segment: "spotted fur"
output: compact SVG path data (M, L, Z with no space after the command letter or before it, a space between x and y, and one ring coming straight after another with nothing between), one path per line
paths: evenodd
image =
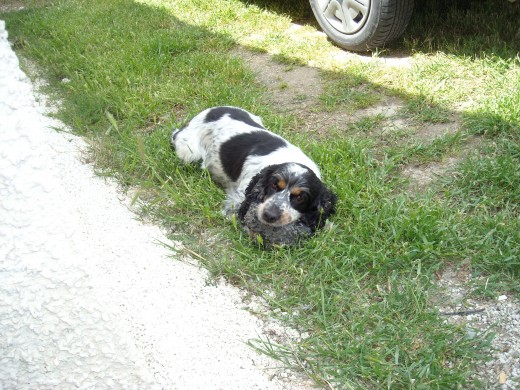
M279 229L292 224L304 224L312 232L323 226L327 217L334 212L336 197L322 182L320 172L316 164L298 148L283 138L265 129L260 118L240 108L227 106L207 109L197 115L184 127L172 133L171 142L179 158L188 163L202 160L201 167L209 170L214 180L224 187L227 195L223 211L228 215L236 213L243 224L248 210L254 205L257 221L255 230L263 230L257 226Z

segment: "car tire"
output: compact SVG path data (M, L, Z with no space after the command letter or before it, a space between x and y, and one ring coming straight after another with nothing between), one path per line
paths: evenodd
M383 47L391 41L401 36L405 30L410 20L414 5L414 0L310 0L310 5L318 23L330 39L342 48L353 51L367 51Z

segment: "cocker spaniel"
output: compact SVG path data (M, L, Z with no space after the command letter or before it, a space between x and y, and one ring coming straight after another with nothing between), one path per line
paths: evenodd
M208 169L215 181L223 186L227 194L224 209L225 214L230 215L236 213L240 222L252 237L259 237L266 246L294 244L303 238L308 238L318 229L323 227L326 220L335 210L336 196L322 183L317 165L298 148L279 136L265 129L260 118L240 108L224 106L206 109L197 115L183 128L174 130L171 137L171 143L178 157L186 163L202 160L202 168Z

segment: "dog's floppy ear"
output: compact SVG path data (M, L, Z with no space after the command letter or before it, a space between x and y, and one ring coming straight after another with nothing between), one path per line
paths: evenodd
M334 193L330 191L327 187L323 186L319 194L315 199L314 206L313 204L312 210L304 214L301 218L302 222L311 228L312 232L322 228L324 226L327 219L330 215L334 214L337 197Z
M264 193L267 181L280 166L275 164L264 168L257 174L252 178L247 187L245 191L245 199L242 203L238 211L238 216L240 220L243 220L251 205L254 204L258 204L262 202L264 197L265 193Z
M245 200L242 202L238 211L238 216L239 220L243 221L245 216L249 209L251 205L256 203L260 203L264 194L264 185L266 173L263 170L252 178L246 189L245 194Z
M324 187L318 199L318 211L320 215L319 218L319 222L317 227L319 228L323 227L327 218L331 215L335 213L335 208L337 200L337 196L331 191L328 188Z

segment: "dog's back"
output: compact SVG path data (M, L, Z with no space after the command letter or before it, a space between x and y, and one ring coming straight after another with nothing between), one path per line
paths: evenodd
M173 132L171 138L171 143L175 150L178 157L186 163L202 160L202 168L207 168L221 184L225 184L229 179L223 176L222 167L218 167L216 163L220 160L220 149L222 144L234 136L261 130L266 131L260 118L242 109L234 107L225 106L206 109L198 114L184 127Z
M224 187L228 195L226 206L227 211L238 205L244 198L244 192L252 177L269 165L294 162L308 166L320 178L320 172L315 163L298 148L279 136L265 129L260 118L240 108L227 106L206 109L194 117L186 126L173 132L171 142L179 158L187 163L202 160L201 167L209 170L213 178Z

